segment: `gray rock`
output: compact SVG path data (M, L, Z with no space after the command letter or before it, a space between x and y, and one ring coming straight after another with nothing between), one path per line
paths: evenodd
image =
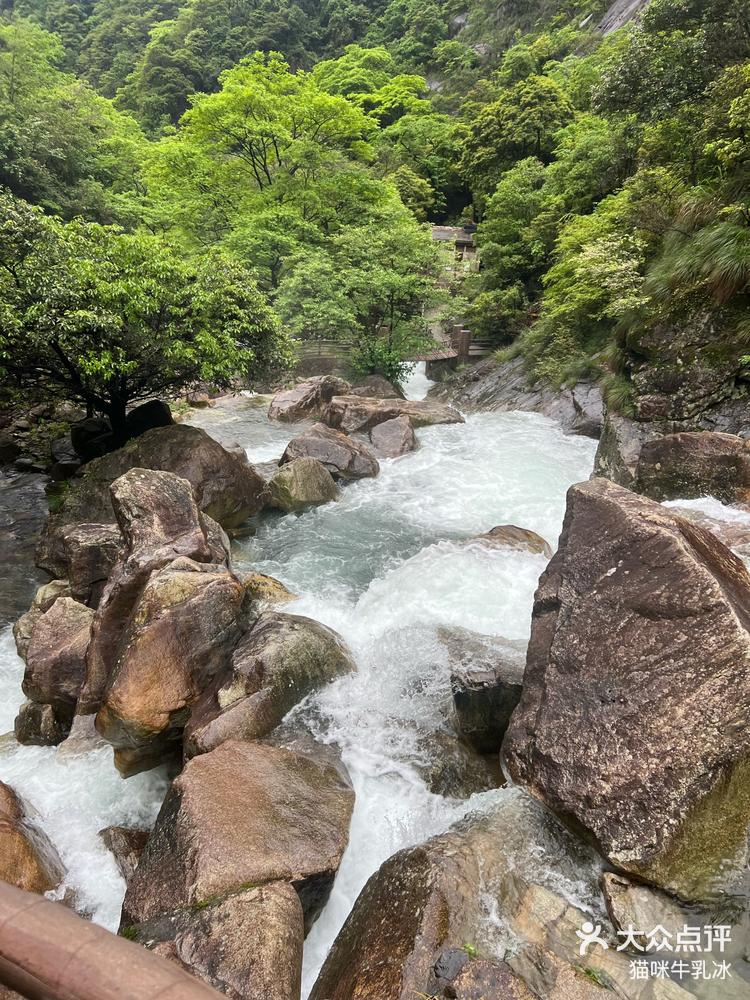
M493 358L489 358L464 371L460 372L430 389L429 397L448 400L464 410L487 410L500 411L517 410L538 412L558 421L566 432L598 438L601 430L603 407L600 389L594 383L582 382L572 388L558 389L548 384L529 385L523 359L519 357L507 362L499 362Z
M441 630L440 636L451 654L451 685L457 726L464 739L480 753L496 753L500 748L512 714L521 697L525 658L525 648L495 636L483 636L463 630Z
M439 424L463 423L463 418L459 412L452 407L432 401L419 401L392 399L375 399L346 395L333 396L322 416L322 422L347 434L370 432L377 425L401 416L407 416L413 428L417 428Z
M300 512L307 508L336 500L339 496L339 491L329 471L320 461L312 457L304 457L296 459L281 466L272 477L268 484L270 495L270 506L289 512Z
M634 488L637 492L657 500L689 499L699 497L712 496L727 504L747 502L750 498L750 441L735 435L705 432L685 432L665 436L646 442L641 449L636 469Z
M311 619L267 610L262 614L250 631L243 636L233 654L230 669L216 678L194 707L185 732L185 746L187 755L209 751L228 739L258 739L270 733L296 704L313 691L339 677L356 670L352 656L342 640L334 631Z
M720 872L725 881L744 866L750 799L743 789L750 762L750 685L746 665L750 660L750 577L744 565L710 533L655 504L605 480L597 479L571 488L559 548L541 578L535 599L521 702L514 713L502 749L511 779L525 786L554 812L586 833L615 867L689 898L699 898L714 890Z
M372 428L370 432L370 439L377 452L385 458L394 458L415 450L418 444L409 416L403 415L383 422Z
M295 422L307 418L314 419L320 417L324 409L333 396L349 393L350 385L344 380L328 374L307 379L293 388L276 394L269 407L268 413L269 419L287 422Z
M339 431L321 424L315 424L312 428L290 441L280 461L281 466L303 457L313 457L322 463L334 479L347 481L376 476L379 472L379 465L374 453L369 446Z

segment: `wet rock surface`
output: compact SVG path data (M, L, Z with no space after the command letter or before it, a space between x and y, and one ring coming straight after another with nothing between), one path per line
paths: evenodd
M238 892L198 909L185 909L156 918L129 930L132 937L163 957L175 962L232 1000L298 1000L300 993L303 934L303 914L299 898L291 884L277 882Z
M336 500L340 494L328 469L314 457L302 457L294 460L284 465L275 472L268 484L270 496L270 505L285 512L300 512L309 507Z
M265 744L228 741L212 752L193 758L172 785L135 874L130 881L123 906L123 923L130 926L185 907L197 908L247 888L281 882L295 886L308 924L312 922L326 901L347 841L354 793L339 771L326 761Z
M548 558L552 557L552 549L548 542L536 532L513 525L499 525L487 532L469 540L471 544L477 543L486 547L509 548L536 554L542 554Z
M104 590L93 625L91 643L87 656L87 671L78 706L78 714L90 714L99 710L109 678L116 672L116 665L123 648L124 635L152 573L162 570L181 556L196 564L212 562L215 556L209 541L206 525L201 519L192 489L187 481L168 472L136 469L128 472L113 483L110 490L114 513L125 543L123 551Z
M517 358L503 363L489 358L449 378L430 389L429 398L445 400L454 404L463 410L517 410L538 412L558 421L566 432L598 438L601 430L603 410L601 392L594 383L582 382L569 389L558 389L546 384L530 385L524 367L523 358Z
M463 630L443 630L440 638L452 654L451 685L457 728L467 743L481 753L494 753L499 751L512 714L521 697L525 660L525 648L520 644L515 644L494 636L483 636Z
M258 739L269 734L282 720L286 713L311 692L339 677L356 670L355 662L343 641L334 631L311 619L267 610L242 638L233 653L230 669L218 676L215 683L209 687L195 705L185 731L185 745L188 755L209 751L228 739Z
M218 571L184 559L153 574L144 588L118 645L118 654L96 720L97 729L116 749L116 764L128 774L142 765L152 766L163 755L168 755L171 745L179 742L191 707L212 679L224 668L241 633L240 612L244 593L240 582L223 568Z
M273 398L268 411L269 419L286 422L295 422L307 418L312 419L319 418L327 404L334 396L348 393L352 386L344 380L328 374L307 379L293 388L276 394Z
M144 849L149 836L149 831L119 826L110 826L100 831L100 835L105 845L112 853L118 868L126 882L132 877Z
M68 712L71 719L85 675L85 661L90 639L94 613L91 609L67 596L60 596L39 619L33 629L26 657L26 666L22 686L25 695L34 702L51 705L57 712Z
M370 432L370 441L379 455L388 458L395 458L412 451L419 446L410 420L408 416L403 415L374 426Z
M587 834L618 868L692 899L711 893L716 882L730 878L733 865L741 867L750 812L750 801L743 790L748 769L750 696L746 678L750 646L750 578L744 565L711 534L654 503L600 478L571 488L559 549L541 578L535 600L522 696L502 749L509 773L556 813Z
M376 456L368 445L323 424L315 424L312 428L289 443L280 461L281 466L303 457L311 457L319 460L336 480L353 480L379 475L379 466Z
M249 463L242 449L228 450L199 428L186 425L173 425L148 431L131 441L122 448L89 463L82 476L72 484L59 512L49 518L40 548L40 563L46 566L66 525L88 523L111 524L116 520L111 501L109 488L114 481L133 468L170 472L188 481L192 486L199 509L224 526L233 526L258 513L266 503L267 495L264 482Z
M28 804L7 784L0 782L0 879L28 892L43 893L58 887L65 874L65 868L55 848L38 825Z
M735 435L705 432L684 432L661 437L645 442L641 448L635 472L634 490L655 500L689 499L706 496L712 496L727 504L747 502L750 498L750 441Z
M580 893L587 886L595 893L597 869L590 855L536 803L517 789L508 789L487 813L469 816L446 833L395 854L369 879L331 950L311 994L311 1000L410 1000L415 996L527 1000L531 997L588 1000L602 996L601 979L618 995L655 998L649 984L633 986L628 957L612 948L581 957L576 931L588 917L566 899L574 883ZM615 940L605 913L596 914L606 940ZM687 997L677 986L669 984L666 996ZM488 920L486 906L493 906L494 922ZM497 958L504 951L509 956L504 963Z
M438 402L389 399L370 399L353 396L342 395L333 397L322 415L322 422L347 434L370 432L377 425L405 415L414 429L439 424L463 423L463 418L457 410L450 406Z

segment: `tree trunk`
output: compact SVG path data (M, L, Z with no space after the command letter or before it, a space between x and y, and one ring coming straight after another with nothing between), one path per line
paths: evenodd
M126 423L126 401L118 396L116 397L111 397L107 414L111 423L115 447L117 448L121 447L127 442L128 438Z

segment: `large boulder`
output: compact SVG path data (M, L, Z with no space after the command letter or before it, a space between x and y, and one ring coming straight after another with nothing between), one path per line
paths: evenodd
M296 422L306 418L311 419L319 418L327 404L334 396L348 393L351 387L347 381L331 375L322 375L305 380L293 388L276 394L269 407L268 414L269 419L287 422Z
M376 374L372 374L362 378L348 390L348 394L370 398L379 398L383 399L396 398L405 399L403 391L381 375Z
M641 448L636 469L634 490L658 501L713 496L727 504L750 501L750 441L735 435L706 432L668 434L648 441Z
M10 786L0 781L0 880L9 883L29 892L42 893L58 888L65 874L65 868L55 848L34 820L32 810Z
M561 388L542 382L530 384L525 365L525 358L519 357L501 362L491 357L457 373L443 382L438 383L429 390L429 398L446 400L453 403L464 411L529 411L538 412L559 422L565 432L596 438L601 432L603 407L600 389L595 383L583 381L571 387Z
M52 706L59 716L67 714L71 721L85 674L85 661L90 640L94 611L69 597L63 596L58 598L37 622L29 644L22 687L25 694L31 701Z
M356 669L352 656L339 636L326 626L304 617L268 611L263 613L235 649L230 670L219 676L194 707L185 732L186 751L189 755L209 751L228 739L258 739L270 733L296 704L314 690Z
M744 565L709 532L608 481L597 479L571 488L559 548L541 578L535 600L521 702L513 715L503 748L506 766L513 780L524 785L551 810L587 834L614 866L689 898L704 895L721 870L729 879L733 862L742 866L750 817L750 799L744 789L750 762L750 576Z
M58 579L45 584L38 588L28 611L14 622L13 629L13 634L18 654L25 661L28 649L35 626L41 618L52 606L59 597L72 595L68 580Z
M413 428L417 428L439 424L463 423L463 418L459 412L450 406L432 401L418 401L394 399L371 399L348 395L337 395L332 398L322 415L322 421L329 426L348 434L370 432L377 424L405 415L411 423Z
M124 926L137 925L184 908L198 909L246 889L281 883L293 885L300 898L307 922L311 923L326 901L347 842L354 795L340 768L332 765L326 755L318 759L283 748L259 743L228 741L211 752L191 759L171 786L139 864L127 888L122 917Z
M98 710L108 681L124 648L123 641L143 591L153 573L169 565L177 558L184 557L195 563L216 564L217 554L210 542L207 524L200 514L190 484L172 473L134 468L117 479L110 487L111 502L124 542L123 552L108 581L97 609L87 661L86 679L80 695L78 709L79 714L91 714Z
M310 457L303 457L283 465L274 473L268 484L271 506L288 513L302 511L310 507L336 500L339 495L339 491L328 469L317 459Z
M200 510L225 527L237 525L260 511L267 501L265 482L254 470L241 449L229 450L199 428L187 425L172 425L147 431L118 450L90 462L81 477L72 483L59 512L50 517L40 544L39 563L54 572L54 557L60 547L57 540L67 525L88 523L111 524L116 521L109 490L112 483L132 468L170 472L188 481L192 487Z
M382 456L388 458L395 458L414 450L419 446L410 420L407 415L402 415L374 426L370 432L370 440L377 452Z
M334 429L318 423L304 433L290 441L280 461L281 466L303 457L311 457L320 461L335 479L352 480L379 475L379 465L374 453L368 445Z
M210 682L224 669L241 632L241 610L244 593L241 582L223 567L207 566L183 558L151 575L121 636L96 722L98 732L116 748L115 764L126 775L152 766L175 749L193 705Z
M641 450L645 443L659 436L658 428L651 424L638 422L626 417L607 411L604 417L601 434L594 462L594 476L607 478L622 486L633 489Z
M466 742L480 753L496 753L500 748L512 714L521 697L526 650L520 645L498 637L475 634L462 629L441 630L439 636L451 655L451 686L457 727Z
M395 854L369 879L332 947L309 1000L412 1000L416 997L480 1000L600 1000L606 982L614 995L643 1000L688 1000L688 995L668 982L664 990L632 981L629 957L616 950L616 939L600 904L596 865L591 856L532 800L515 788L498 793L495 805L484 814L474 814L441 835ZM579 953L580 940L576 933L591 916L568 901L582 897L595 913L608 948ZM508 953L505 962L497 960L498 951Z
M300 1000L303 939L303 912L298 895L289 883L275 882L265 885L244 889L197 908L179 910L128 928L128 936L145 945L159 955L176 963L214 988L230 1000Z

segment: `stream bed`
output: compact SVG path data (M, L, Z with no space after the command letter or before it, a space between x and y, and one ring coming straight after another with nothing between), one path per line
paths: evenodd
M462 798L432 792L425 776L435 752L429 738L446 730L451 711L450 658L445 636L460 628L525 644L528 637L533 595L546 561L541 555L484 546L470 540L498 524L513 523L540 533L555 547L562 522L567 487L590 476L597 443L587 438L565 436L554 422L536 414L513 412L468 415L465 423L422 429L417 452L381 463L381 476L346 486L339 501L299 515L266 515L252 538L233 544L236 567L275 575L299 598L283 610L309 616L337 629L352 649L359 671L318 692L295 710L295 715L322 740L339 745L357 795L349 843L329 902L306 941L303 997L309 992L325 955L367 878L394 852L444 830L471 809L508 792L502 789ZM0 778L14 786L30 801L69 869L68 882L96 921L116 930L125 885L97 832L110 824L144 826L153 822L167 786L161 769L123 781L115 771L108 746L78 757L65 756L53 748L21 747L9 736L0 739ZM265 417L267 399L248 395L190 415L190 421L223 441L239 441L254 463L275 461L301 425L270 424ZM22 668L8 626L0 634L0 733L10 731L21 697ZM12 614L29 604L37 579L30 564L13 578ZM422 398L429 384L419 371L408 386L411 398Z

